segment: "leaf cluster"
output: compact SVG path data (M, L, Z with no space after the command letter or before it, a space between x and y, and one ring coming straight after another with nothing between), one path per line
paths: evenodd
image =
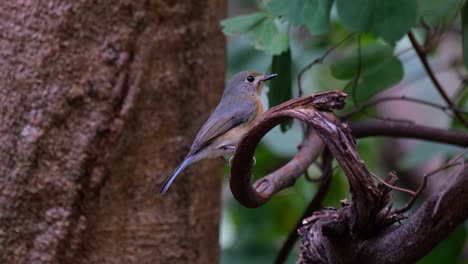
M293 97L292 58L294 37L291 33L292 29L306 30L311 37L328 38L331 43L336 35L355 34L354 48L343 57L336 60L329 64L331 77L338 81L345 81L344 90L350 94L354 103L361 103L367 101L380 92L400 82L404 76L403 64L396 53L396 44L409 32L415 27L448 25L457 18L457 14L461 14L461 24L463 40L463 61L468 67L468 5L458 0L394 0L390 1L376 0L271 0L260 2L260 9L249 14L232 17L222 21L223 31L227 36L241 36L253 47L271 56L271 71L279 74L279 77L271 81L268 96L270 108ZM283 131L290 127L287 123L281 127Z

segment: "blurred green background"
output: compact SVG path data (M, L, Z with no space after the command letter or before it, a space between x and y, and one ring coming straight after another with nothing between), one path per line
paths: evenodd
M316 191L318 184L309 182L302 176L292 188L284 190L264 206L254 209L244 208L233 198L226 180L223 189L223 208L220 240L223 264L240 263L272 263L287 236L291 232ZM385 138L367 138L358 141L359 151L367 165L377 176L384 177L390 170L395 170L404 177L413 177L408 175L422 175L460 152L461 148L440 144L411 140L390 141ZM388 61L391 66L381 68L382 73L365 75L362 86L382 85L379 91L391 95L407 95L433 102L443 104L441 99L429 80L407 38L403 37L388 49L378 50L383 54L390 53L392 62ZM297 76L300 70L331 47L346 37L347 33L339 19L335 5L331 7L330 28L326 33L315 34L303 26L293 26L275 19L276 26L288 34L291 53L291 65L283 65L291 70L292 97L298 97ZM351 38L334 51L323 63L314 66L303 75L302 84L305 95L320 91L345 88L351 78L336 78L340 71L355 71L355 66L347 70L343 61L357 55L357 38ZM302 137L301 124L295 123L285 134L277 127L268 134L257 148L254 178L259 178L285 164L296 152ZM431 50L430 60L441 81L445 84L451 94L467 94L464 85L460 88L457 74L451 60L461 57L460 37L447 33L441 37L438 44ZM271 72L272 56L266 52L255 48L247 36L228 37L228 78L237 72L249 69L267 73ZM376 115L398 119L409 119L425 125L444 128L457 127L457 123L440 110L412 104L394 104L390 103L354 118L369 118ZM431 25L450 27L459 23L458 13L463 2L455 0L419 0L417 4L418 16ZM431 253L418 263L467 263L466 226L461 225ZM340 169L335 169L331 187L323 206L339 207L340 200L348 198L349 192L347 182ZM268 2L247 0L229 0L229 18L263 10ZM384 44L383 40L364 33L361 37L362 61L366 60L367 52L372 56L376 56L371 48ZM416 189L421 179L415 177L401 180L404 187ZM395 207L404 204L408 197L400 194L395 194ZM427 193L437 189L445 179L434 179ZM295 263L299 257L297 244L287 263ZM308 173L313 177L318 177L321 173L315 166L311 166ZM426 32L420 27L414 27L414 31L422 40ZM263 98L264 104L268 105L269 88L265 88ZM460 100L460 105L466 109L466 101ZM374 95L363 95L363 102ZM348 109L353 109L353 104L348 100ZM392 80L392 69L397 80ZM400 77L398 67L402 67Z

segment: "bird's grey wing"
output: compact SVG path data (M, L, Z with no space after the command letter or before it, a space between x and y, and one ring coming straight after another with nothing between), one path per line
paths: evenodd
M255 116L256 110L255 102L251 100L243 100L239 102L226 103L217 107L217 108L203 126L200 130L193 144L190 152L195 153L216 138L231 129L241 124L246 122Z

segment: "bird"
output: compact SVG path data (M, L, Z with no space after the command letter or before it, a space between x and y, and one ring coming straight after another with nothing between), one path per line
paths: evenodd
M228 81L218 105L204 124L199 131L188 153L182 162L166 180L159 192L160 195L164 194L178 175L188 166L203 159L223 158L225 161L224 156L234 153L237 144L241 138L253 124L256 119L264 112L261 100L261 92L265 82L279 76L276 74L263 74L253 71L243 71L236 74Z

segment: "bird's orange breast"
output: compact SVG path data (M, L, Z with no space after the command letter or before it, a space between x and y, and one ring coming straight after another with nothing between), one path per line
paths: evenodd
M257 110L255 118L260 115L264 112L264 110L262 102L260 98L259 97L256 101L256 106Z

